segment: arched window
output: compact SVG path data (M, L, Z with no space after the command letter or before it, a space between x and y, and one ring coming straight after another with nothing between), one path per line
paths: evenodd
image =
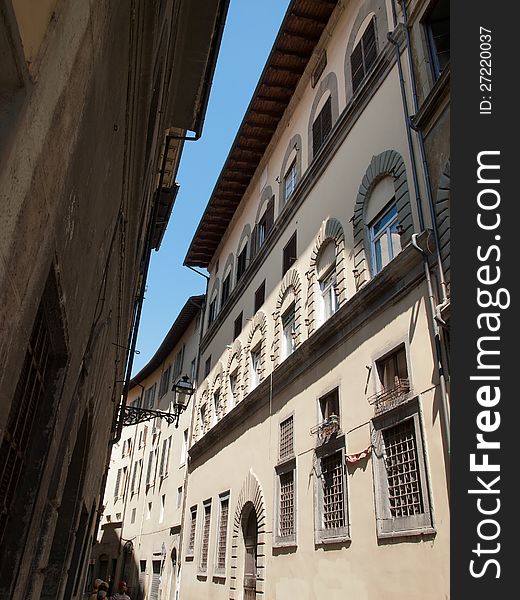
M274 224L274 203L275 199L271 186L266 186L263 191L259 205L256 219L256 223L251 238L251 246L250 255L252 260L263 244L270 232Z
M339 305L339 300L337 288L336 263L336 246L334 240L328 240L320 250L318 257L316 266L317 272L319 302L319 309L318 313L319 323L323 323L335 313Z
M241 278L246 270L249 263L249 243L251 236L251 228L249 224L246 224L242 232L236 254L237 258L236 263L236 283L238 283Z
M267 320L265 313L258 311L253 318L245 352L244 379L244 389L250 391L254 390L263 379L265 362L266 346Z
M236 340L229 351L227 366L227 410L231 410L240 401L241 367L242 346L240 340Z
M220 285L220 281L217 279L213 287L213 290L210 296L210 301L208 307L208 319L207 324L208 328L210 327L216 318L218 313L218 298Z
M318 153L324 144L330 133L339 115L338 94L338 87L337 76L333 71L322 79L315 96L311 110L309 120L309 164Z
M228 258L224 267L223 274L221 296L221 300L220 304L221 308L224 306L228 299L232 289L232 278L234 262L234 255L231 253Z
M285 274L281 283L275 310L273 314L275 325L275 332L273 348L273 354L274 366L276 367L280 360L285 360L289 355L293 353L301 341L300 334L302 329L301 324L301 283L299 274L296 269L291 269Z
M296 134L291 139L288 144L282 163L280 174L278 178L279 184L279 205L278 212L281 212L283 208L292 196L302 175L302 142L300 134Z
M376 30L375 14L369 14L366 18L359 30L354 43L354 48L350 56L350 60L352 81L352 87L353 93L355 93L375 62L377 55Z

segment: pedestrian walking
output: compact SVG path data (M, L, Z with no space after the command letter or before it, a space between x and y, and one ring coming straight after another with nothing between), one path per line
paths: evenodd
M118 586L119 590L119 592L112 595L111 600L131 600L129 596L127 594L127 583L123 580L121 581L120 581Z

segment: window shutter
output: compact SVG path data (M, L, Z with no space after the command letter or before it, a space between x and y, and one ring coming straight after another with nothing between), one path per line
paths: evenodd
M166 438L163 442L161 457L160 467L159 472L161 477L165 476L164 475L164 470L166 452L167 442Z
M153 460L153 452L152 450L149 454L149 458L148 462L146 480L146 485L149 486L150 484L151 479L151 475Z
M323 276L327 273L335 262L336 258L336 250L334 242L329 242L321 248L318 258L317 265L318 278L321 280Z
M313 145L313 156L317 154L318 151L321 146L322 141L321 136L321 118L319 114L314 122L312 127Z
M267 207L265 215L266 219L266 234L270 231L273 226L274 222L274 194L269 201Z
M370 22L363 34L362 38L364 61L364 66L365 74L367 73L375 61L377 55L376 48L375 21L374 17Z
M331 101L331 97L329 96L322 109L321 113L322 125L321 124L322 132L322 145L325 140L330 132L332 128L332 122Z
M356 45L353 51L350 58L351 63L352 85L354 94L357 90L364 77L363 61L362 40Z
M118 469L115 487L114 492L114 498L117 498L119 495L119 491L121 479L122 469Z
M255 225L253 229L251 237L250 256L250 261L251 259L252 261L256 254L258 247L258 225Z

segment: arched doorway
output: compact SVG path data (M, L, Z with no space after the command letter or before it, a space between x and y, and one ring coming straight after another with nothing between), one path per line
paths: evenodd
M245 551L244 562L243 596L244 600L256 600L257 566L258 526L258 521L255 509L252 503L248 503L244 508L242 515L242 528Z

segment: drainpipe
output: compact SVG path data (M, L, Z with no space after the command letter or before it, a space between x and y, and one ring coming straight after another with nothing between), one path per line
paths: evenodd
M417 243L417 234L412 234L412 244L421 254L423 258L423 264L427 285L430 310L434 335L434 354L438 372L441 397L441 411L444 427L444 434L448 456L450 456L450 427L449 406L442 354L438 316L439 306L436 306L427 255ZM408 110L407 100L399 45L390 31L387 37L395 48L399 79L409 151L412 169L412 175L415 191L415 198L418 215L420 230L424 230L424 218L418 184L417 165L411 132L410 117ZM438 266L440 264L440 252L437 235L435 242ZM427 183L430 211L433 206L431 198L431 187ZM396 23L394 0L392 0L393 16ZM434 225L434 236L436 231L434 214L432 212L432 221ZM409 50L409 34L406 26L407 35L407 44ZM415 95L415 81L413 83ZM443 295L443 304L446 299ZM444 292L445 282L442 286ZM426 172L424 177L428 178Z

